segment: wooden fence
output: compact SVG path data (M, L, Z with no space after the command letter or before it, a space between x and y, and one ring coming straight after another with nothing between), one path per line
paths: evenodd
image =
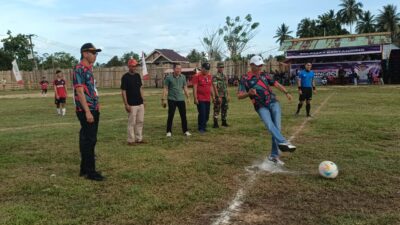
M11 71L0 71L0 84L4 77L6 81L5 89L9 90L24 89L39 89L40 87L39 83L44 76L50 84L48 88L52 88L52 82L55 78L55 73L56 69L48 69L50 70L27 71L20 71L24 81L24 85L18 85ZM94 68L93 71L96 81L97 87L102 88L119 88L122 75L124 75L129 69L125 66L120 67L102 68ZM147 67L150 79L143 82L145 87L163 87L163 79L165 75L165 70L173 68L171 64L159 65L148 64ZM246 73L249 70L247 61L240 61L235 64L231 61L226 61L225 64L224 72L228 77L235 76L239 76ZM267 62L265 69L275 71L287 71L287 66L282 66L282 64L277 62ZM72 80L72 69L59 69L63 72L66 81L69 85ZM200 64L198 63L183 64L181 68L200 68ZM217 71L216 66L218 62L211 62L211 74L215 74ZM142 67L138 66L137 70L141 75Z

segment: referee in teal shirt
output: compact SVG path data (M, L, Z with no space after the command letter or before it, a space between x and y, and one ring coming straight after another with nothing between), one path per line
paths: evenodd
M305 70L303 70L299 73L297 84L298 82L299 101L296 113L295 114L296 116L299 115L300 110L302 107L305 100L306 102L306 109L307 117L311 117L310 111L311 107L312 93L316 94L316 91L314 79L314 72L311 70L312 64L308 62L308 63L305 64Z

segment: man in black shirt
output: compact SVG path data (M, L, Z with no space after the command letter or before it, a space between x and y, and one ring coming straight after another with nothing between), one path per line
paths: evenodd
M129 145L144 143L142 134L144 119L144 97L141 77L136 71L138 63L135 59L130 59L128 62L129 73L128 71L121 79L121 91L122 97L126 110L128 114L128 137L127 141Z

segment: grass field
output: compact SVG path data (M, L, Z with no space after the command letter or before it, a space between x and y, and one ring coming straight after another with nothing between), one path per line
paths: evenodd
M245 167L261 161L269 154L271 140L248 100L239 101L232 95L229 112L229 128L212 129L203 136L196 132L197 112L193 104L188 107L188 120L193 136L186 138L181 134L179 113L175 117L172 139L165 138L167 111L160 106L160 90L147 89L144 137L148 144L137 146L126 146L126 130L127 116L118 90L100 90L102 106L98 140L96 149L97 167L108 179L104 182L93 182L79 177L78 123L69 97L66 117L56 117L53 97L41 98L37 92L28 91L4 92L0 94L0 224L14 225L99 224L211 224L226 207L246 180ZM293 141L299 149L293 154L282 156L290 173L280 174L261 173L246 196L240 212L231 219L231 224L341 224L400 224L400 86L390 86L332 87L319 88L313 100L312 112L330 95L329 100L297 136ZM283 132L287 138L296 131L305 119L304 115L297 117L292 116L297 105L296 97L291 103L278 93L281 100ZM340 172L336 180L321 179L317 173L318 164L325 159L337 162ZM26 98L15 98L24 93Z

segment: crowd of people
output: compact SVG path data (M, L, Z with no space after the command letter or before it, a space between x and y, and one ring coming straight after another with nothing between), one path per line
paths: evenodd
M95 149L100 118L100 112L99 99L92 70L98 53L102 51L89 42L81 46L81 61L74 67L72 79L75 109L77 118L81 126L79 134L79 145L81 160L79 175L90 180L101 181L106 178L96 169ZM254 107L254 109L272 137L271 151L267 159L277 165L285 165L280 158L280 152L293 152L297 147L281 134L281 108L272 87L282 92L291 101L293 97L281 83L290 82L292 78L287 76L282 77L263 71L264 61L261 56L253 56L250 60L250 71L240 77L237 82L238 90L236 94L239 100L249 98ZM208 132L208 123L210 115L211 105L213 110L212 115L213 123L212 128L228 127L228 111L230 102L229 79L224 73L224 63L217 63L217 74L210 74L211 65L207 62L203 62L199 72L192 77L193 89L193 102L197 108L197 128L198 134L203 135ZM143 138L143 127L145 119L145 96L141 77L137 70L138 62L134 59L130 59L127 64L129 70L121 77L121 96L127 116L127 145L132 146L148 143ZM189 137L193 134L189 131L186 110L187 105L191 103L186 77L181 72L182 68L180 64L173 64L173 73L165 77L163 91L161 97L161 107L168 108L168 117L166 123L166 138L173 138L173 120L177 107L181 118L182 135ZM302 105L306 100L306 116L310 117L312 93L316 93L313 71L311 69L311 63L307 63L304 70L300 72L297 81L299 96L299 103L295 115L299 115ZM65 107L67 95L66 83L61 71L56 71L56 78L53 82L55 94L55 101L58 115L64 116L66 112ZM44 76L40 83L43 97L47 94L48 82Z

